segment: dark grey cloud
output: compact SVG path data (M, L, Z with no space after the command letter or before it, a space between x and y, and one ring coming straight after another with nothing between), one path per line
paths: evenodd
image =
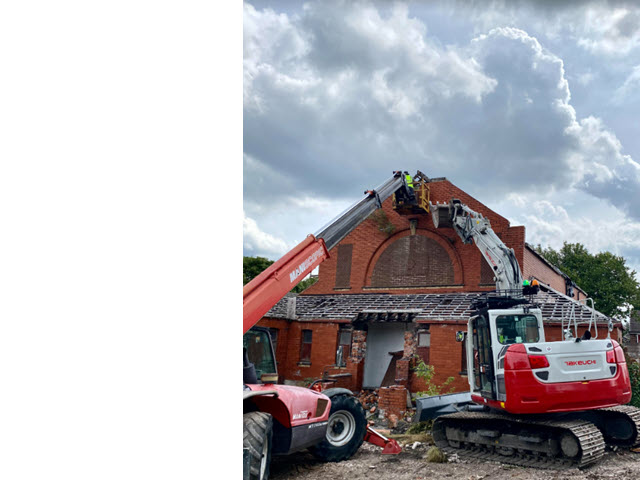
M636 10L610 15L599 5L583 1L580 8L555 7L558 20L540 35L508 25L532 25L532 31L541 32L544 15L516 23L512 14L489 9L482 21L460 15L452 30L443 29L442 22L470 9L444 11L430 3L417 19L413 3L409 9L397 4L356 2L314 2L287 12L244 5L244 165L245 247L253 252L281 252L293 237L299 240L336 214L346 198L354 202L365 188L374 188L396 169L421 170L432 176L446 176L464 189L491 205L516 192L527 198L546 198L554 192L583 192L623 211L634 227L640 215L634 203L640 196L638 165L605 121L586 108L608 101L604 84L618 89L618 106L629 100L638 82L629 55L617 73L605 61L593 63L591 55L610 55L613 47L633 51L635 39L633 26L620 21ZM547 219L527 218L543 239L567 238L564 218ZM306 222L304 217L285 216L309 199L329 202L326 206L304 207L314 213L305 229L281 228L280 222ZM569 75L564 57L553 52L557 48L574 61L579 56L583 66ZM602 12L604 24L619 24L617 31L601 30L591 19ZM585 221L572 222L571 235L588 235ZM584 108L577 114L570 88L576 85ZM537 4L524 2L520 16L544 8ZM640 250L634 242L620 246L633 253ZM570 32L562 22L577 20ZM574 51L562 44L569 37ZM608 118L618 118L620 113L612 110ZM337 208L328 218L326 209Z
M383 18L375 8L348 3L336 8L332 4L320 3L306 9L304 17L286 22L271 13L257 12L248 5L245 11L245 51L244 151L265 168L287 174L301 193L324 185L323 195L342 196L358 177L366 186L385 178L395 169L424 167L425 155L431 155L424 142L433 137L436 128L428 113L443 96L476 102L496 85L471 60L461 58L457 53L432 46L425 41L423 23L409 18L402 8ZM279 41L285 38L293 39L291 49L280 48ZM265 53L258 45L265 43L279 45ZM245 178L253 179L253 171L245 172ZM279 40L264 39L267 32Z

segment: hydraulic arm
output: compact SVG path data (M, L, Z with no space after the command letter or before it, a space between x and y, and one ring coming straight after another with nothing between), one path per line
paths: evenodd
M494 272L496 283L496 289L500 291L514 291L522 288L522 276L519 265L515 256L513 249L507 247L491 228L489 220L479 213L471 209L456 199L452 199L448 205L431 205L434 223L436 228L448 227L453 228L465 244L475 243L479 250Z

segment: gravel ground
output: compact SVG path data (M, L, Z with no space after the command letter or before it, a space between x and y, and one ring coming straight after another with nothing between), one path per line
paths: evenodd
M602 461L596 465L585 469L551 470L517 467L504 464L450 459L449 463L428 463L424 457L430 445L422 443L413 449L411 444L404 447L400 455L380 455L380 448L364 443L357 453L349 460L338 463L324 463L317 461L310 453L300 453L284 457L275 457L272 462L270 479L274 480L291 479L307 480L316 479L349 480L370 479L416 480L437 479L473 480L488 479L495 480L518 479L539 479L546 480L577 479L592 480L610 478L635 480L640 478L640 454L629 451L608 451Z

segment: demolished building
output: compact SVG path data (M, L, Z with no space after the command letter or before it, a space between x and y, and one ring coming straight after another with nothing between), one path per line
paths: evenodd
M451 376L454 391L468 390L464 344L456 342L455 332L465 330L473 299L495 288L493 273L475 246L464 244L452 229L435 228L429 210L429 203L446 203L455 197L490 219L493 230L514 251L524 278L537 280L545 286L534 300L542 309L547 341L561 340L568 315L585 323L595 319L599 336L606 335L610 319L583 304L577 304L571 300L584 301L586 294L574 282L541 256L525 240L525 226L511 226L510 222L444 178L430 179L420 175L415 187L422 208L402 209L391 198L383 203L381 210L360 225L330 251L330 257L319 267L318 282L299 295L288 295L266 314L258 324L271 329L281 380L286 383L301 382L327 374L342 374L339 385L354 390L400 385L412 392L424 390L425 386L412 370L417 358L435 367L434 383L440 384ZM614 338L621 338L621 325L615 324Z

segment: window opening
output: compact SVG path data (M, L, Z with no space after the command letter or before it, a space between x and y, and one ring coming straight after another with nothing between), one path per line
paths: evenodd
M300 363L310 363L310 359L312 340L312 330L302 330L301 340L300 359Z
M352 330L344 328L339 330L338 335L338 348L336 354L336 366L346 366L346 360L350 355L351 346L352 338Z

